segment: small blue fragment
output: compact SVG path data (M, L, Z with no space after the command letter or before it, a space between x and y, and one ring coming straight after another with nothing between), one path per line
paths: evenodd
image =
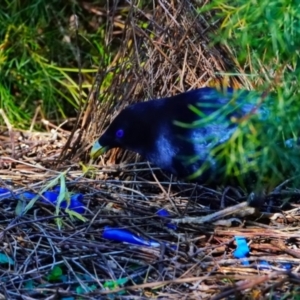
M52 191L47 191L42 194L45 199L41 198L41 202L50 202L54 204L56 204L57 199L59 195L59 193Z
M133 244L146 246L151 247L160 247L160 243L157 242L153 240L147 240L140 237L133 233L128 230L124 229L113 228L108 226L107 225L104 229L102 237L106 239L112 240L114 241L125 242Z
M279 267L284 269L287 270L291 270L293 266L291 263L283 263L279 265Z
M263 260L261 261L259 261L258 268L260 270L268 270L272 267L271 266L267 261Z
M235 239L237 245L237 249L235 250L233 254L235 258L237 258L241 259L246 258L249 254L250 250L249 248L246 240L245 237L240 236L236 236ZM249 265L249 261L247 260L243 260L241 263L244 265Z
M71 195L70 200L70 204L68 208L80 214L84 213L85 209L84 205L82 204L83 198L83 194L79 193ZM56 205L57 198L59 194L60 190L60 186L55 186L52 192L49 192L47 193L51 193L56 192L57 196L53 195L49 194L48 196L45 195L47 192L45 192L44 195L44 197L48 199L51 202ZM61 202L61 206L63 209L67 208L67 203L65 200Z
M4 200L10 198L11 198L11 194L10 190L9 190L5 188L0 188L0 200Z
M156 214L159 216L164 217L169 217L170 215L170 214L167 210L162 208L161 210L160 208L159 212L158 210ZM167 223L166 226L167 227L170 229L175 230L177 230L177 226L176 225L171 223Z
M58 194L60 191L60 186L59 185L54 187L53 186L53 191L57 192Z
M23 192L22 194L18 195L18 198L22 200L31 200L38 195L36 193L28 192Z
M161 208L158 212L157 210L157 215L164 217L169 217L170 215L170 214L167 210L162 208L162 210Z

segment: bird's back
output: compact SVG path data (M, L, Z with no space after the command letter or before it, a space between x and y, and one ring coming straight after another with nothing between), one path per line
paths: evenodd
M145 153L147 159L163 169L168 171L181 177L188 177L205 167L206 172L199 172L200 176L197 176L199 181L207 181L208 176L214 177L218 172L219 165L216 158L212 154L212 149L228 140L236 129L237 124L233 119L238 119L243 117L256 109L255 105L258 101L259 95L255 94L254 99L250 92L244 91L235 91L230 88L221 91L211 88L203 88L184 93L171 97L158 100L153 100L136 105L148 110L148 115L152 117L153 126L152 130L156 132L156 135L152 149ZM261 108L258 108L261 113L265 111Z

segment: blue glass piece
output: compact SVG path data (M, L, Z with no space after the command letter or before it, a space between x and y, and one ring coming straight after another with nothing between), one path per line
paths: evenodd
M235 258L237 258L241 259L246 258L249 254L250 251L246 240L245 237L240 236L236 236L235 239L237 246L237 247L233 254ZM249 264L248 260L243 260L242 263L244 265L249 265Z
M133 244L146 246L151 247L160 247L160 243L157 242L153 240L146 240L129 231L130 230L114 228L107 226L104 229L102 237L106 239L112 240L114 241L125 242Z
M268 270L272 267L271 266L267 261L263 260L261 261L259 261L258 269L261 270Z
M161 210L160 208L159 212L158 210L156 214L159 216L164 217L169 217L170 215L170 214L167 210L162 208ZM177 230L177 226L176 225L171 223L167 223L166 226L167 227L170 229L175 230Z

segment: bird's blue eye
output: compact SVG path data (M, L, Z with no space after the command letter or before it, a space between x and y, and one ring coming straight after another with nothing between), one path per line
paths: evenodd
M124 134L124 131L121 129L120 129L116 131L116 137L118 138L122 138Z

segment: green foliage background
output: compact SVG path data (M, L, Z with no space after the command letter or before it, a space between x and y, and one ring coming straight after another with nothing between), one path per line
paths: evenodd
M105 50L104 33L105 23L102 19L97 27L89 24L91 17L79 2L51 1L40 0L36 1L15 1L1 1L0 8L0 106L14 126L27 128L38 105L41 105L41 114L47 119L57 124L65 118L74 116L79 106L80 98L78 84L78 47L81 52L81 65L84 78L83 88L86 93L86 88L90 87L101 59L102 64L109 64L110 57L109 51ZM80 22L78 43L77 43L71 20L74 13L76 13ZM86 99L87 94L83 92L83 99ZM105 2L101 5L106 7ZM0 119L1 124L4 120Z
M261 118L256 114L249 115L245 120L240 120L238 130L226 145L222 146L220 158L226 161L226 170L228 175L242 175L246 172L253 171L259 175L259 183L265 182L269 187L273 187L288 178L296 176L294 183L299 184L300 163L298 142L299 132L299 113L300 109L299 88L300 71L299 67L300 23L299 5L298 1L278 0L249 1L241 0L229 1L213 0L207 5L198 9L199 14L210 13L214 21L219 25L216 33L211 35L212 44L219 44L227 47L231 52L239 67L241 76L247 76L253 89L264 95L258 98L258 106L263 106L270 112L267 120ZM254 99L258 93L253 93Z

